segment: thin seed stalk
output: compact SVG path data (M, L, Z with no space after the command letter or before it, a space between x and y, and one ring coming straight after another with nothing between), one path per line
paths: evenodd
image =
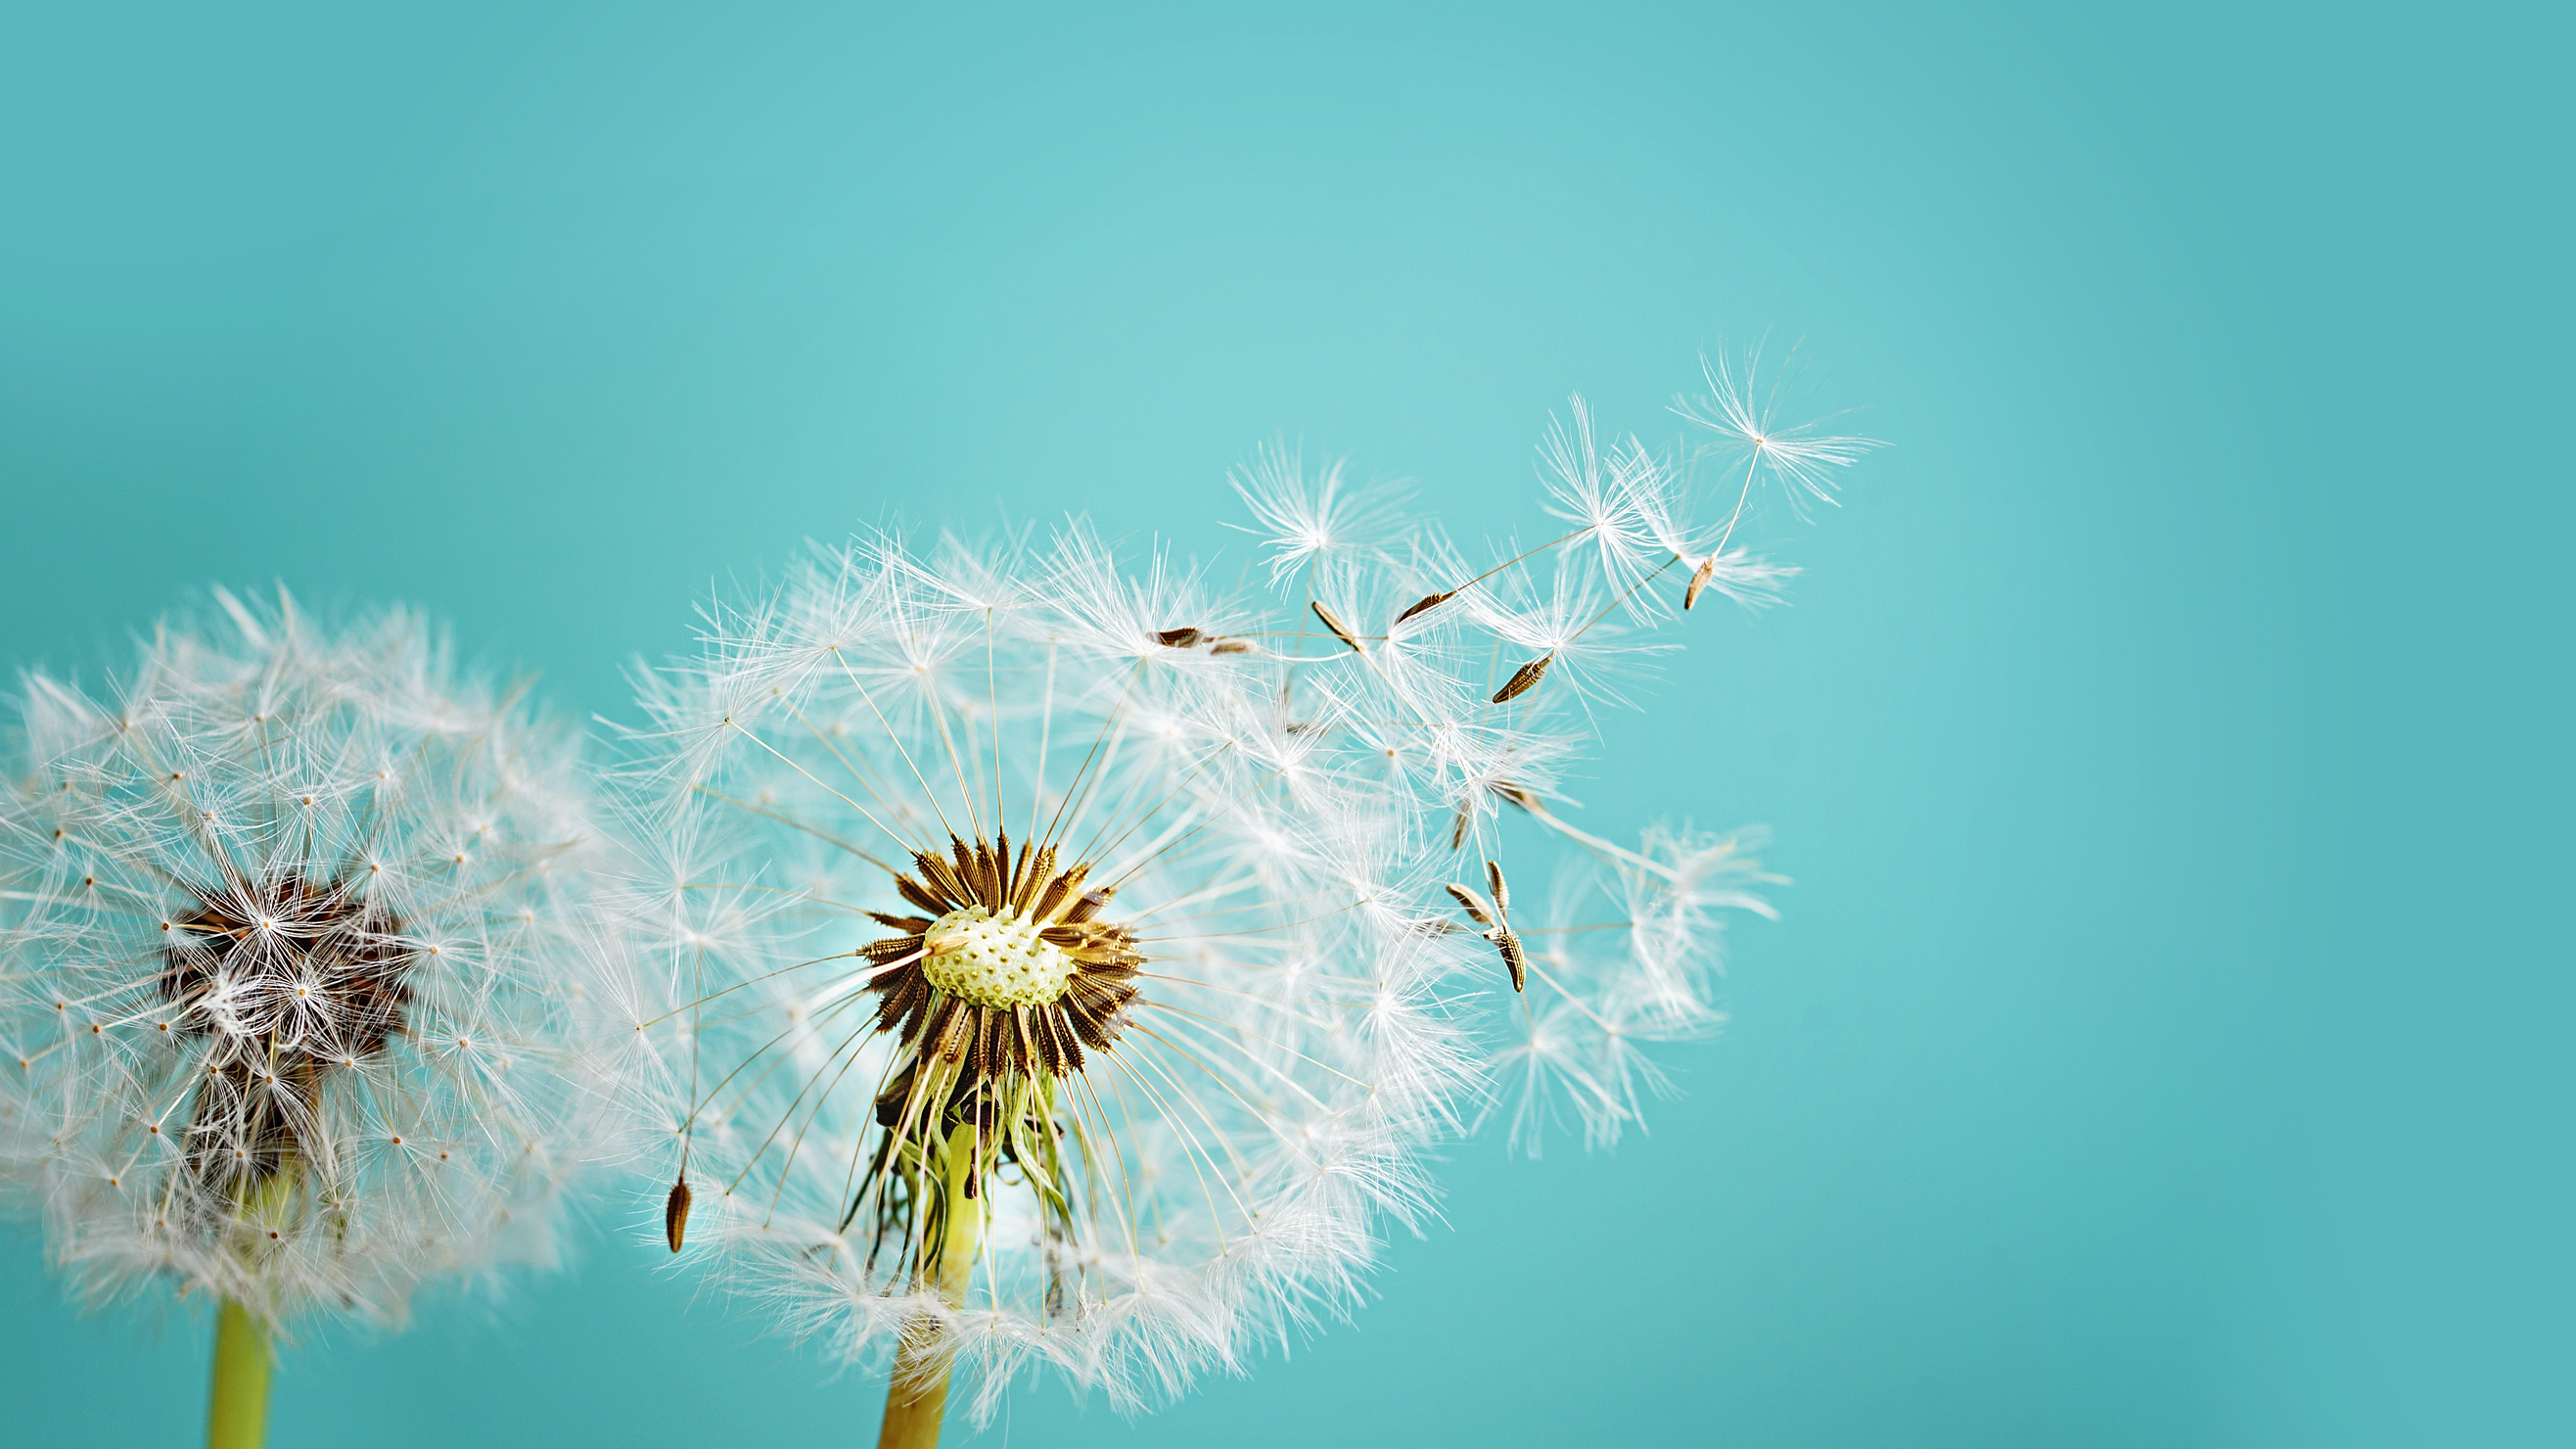
M935 1319L919 1318L908 1326L902 1338L890 1385L880 1438L880 1449L936 1449L954 1362L941 1354L943 1330ZM965 1307L973 1264L980 1250L985 1205L966 1191L976 1166L977 1128L971 1115L949 1135L941 1186L941 1221L933 1279L943 1300L953 1309Z
M260 1322L236 1302L226 1300L220 1310L214 1348L207 1437L208 1449L259 1449L263 1442L271 1363L267 1336Z

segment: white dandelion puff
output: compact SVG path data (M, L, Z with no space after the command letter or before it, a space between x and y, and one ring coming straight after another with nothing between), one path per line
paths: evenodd
M418 618L395 612L342 632L319 628L284 597L260 606L218 593L221 618L208 628L165 622L103 697L45 675L28 678L13 789L0 807L0 1163L14 1198L42 1212L50 1255L93 1297L121 1297L158 1286L211 1296L273 1326L314 1311L396 1323L429 1278L551 1262L557 1199L590 1150L573 1038L592 828L571 742L520 705L461 682Z

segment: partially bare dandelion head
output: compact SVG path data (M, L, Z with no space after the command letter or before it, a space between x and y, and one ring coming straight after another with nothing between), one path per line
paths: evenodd
M704 1241L751 1286L857 1357L913 1349L973 1368L986 1406L1023 1364L1045 1361L1127 1403L1168 1391L1292 1322L1349 1305L1383 1217L1412 1218L1424 1200L1407 1148L1453 1102L1464 1059L1425 998L1450 949L1420 929L1404 822L1319 734L1274 708L1287 665L1242 609L1165 565L1129 577L1077 528L1041 550L949 544L925 557L878 538L807 564L777 597L721 614L706 660L653 682L653 730L638 740L639 793L676 847L643 907L665 944L661 972L636 1010L635 1050ZM962 575L1007 583L969 598L951 582Z

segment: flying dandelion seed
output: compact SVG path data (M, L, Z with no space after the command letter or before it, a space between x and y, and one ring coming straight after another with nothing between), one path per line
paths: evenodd
M42 1210L51 1255L94 1297L130 1296L158 1284L223 1302L224 1344L265 1381L260 1335L311 1311L398 1323L414 1291L432 1276L548 1261L559 1189L587 1150L573 1039L590 820L568 740L459 682L417 618L395 613L343 634L320 630L285 597L261 607L218 592L219 627L160 626L106 699L41 675L27 681L21 758L0 823L0 1161L13 1196Z
M1781 364L1765 375L1759 348L1738 358L1723 353L1703 359L1704 395L1676 399L1673 412L1710 433L1716 456L1742 464L1742 481L1713 554L1720 553L1743 516L1754 483L1766 475L1779 483L1788 504L1803 517L1810 503L1838 506L1838 474L1881 443L1871 438L1822 434L1823 420L1793 421L1782 415L1790 369Z

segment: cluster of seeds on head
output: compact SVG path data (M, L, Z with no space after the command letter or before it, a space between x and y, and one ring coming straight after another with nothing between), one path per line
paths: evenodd
M196 891L197 910L165 925L165 964L157 982L163 999L179 1008L167 1026L181 1037L204 1040L210 1047L186 1149L192 1168L210 1186L238 1193L268 1180L299 1157L299 1140L316 1119L324 1078L382 1053L405 1028L415 952L402 942L400 919L370 902L350 883L290 875L271 882L236 881L229 889Z

